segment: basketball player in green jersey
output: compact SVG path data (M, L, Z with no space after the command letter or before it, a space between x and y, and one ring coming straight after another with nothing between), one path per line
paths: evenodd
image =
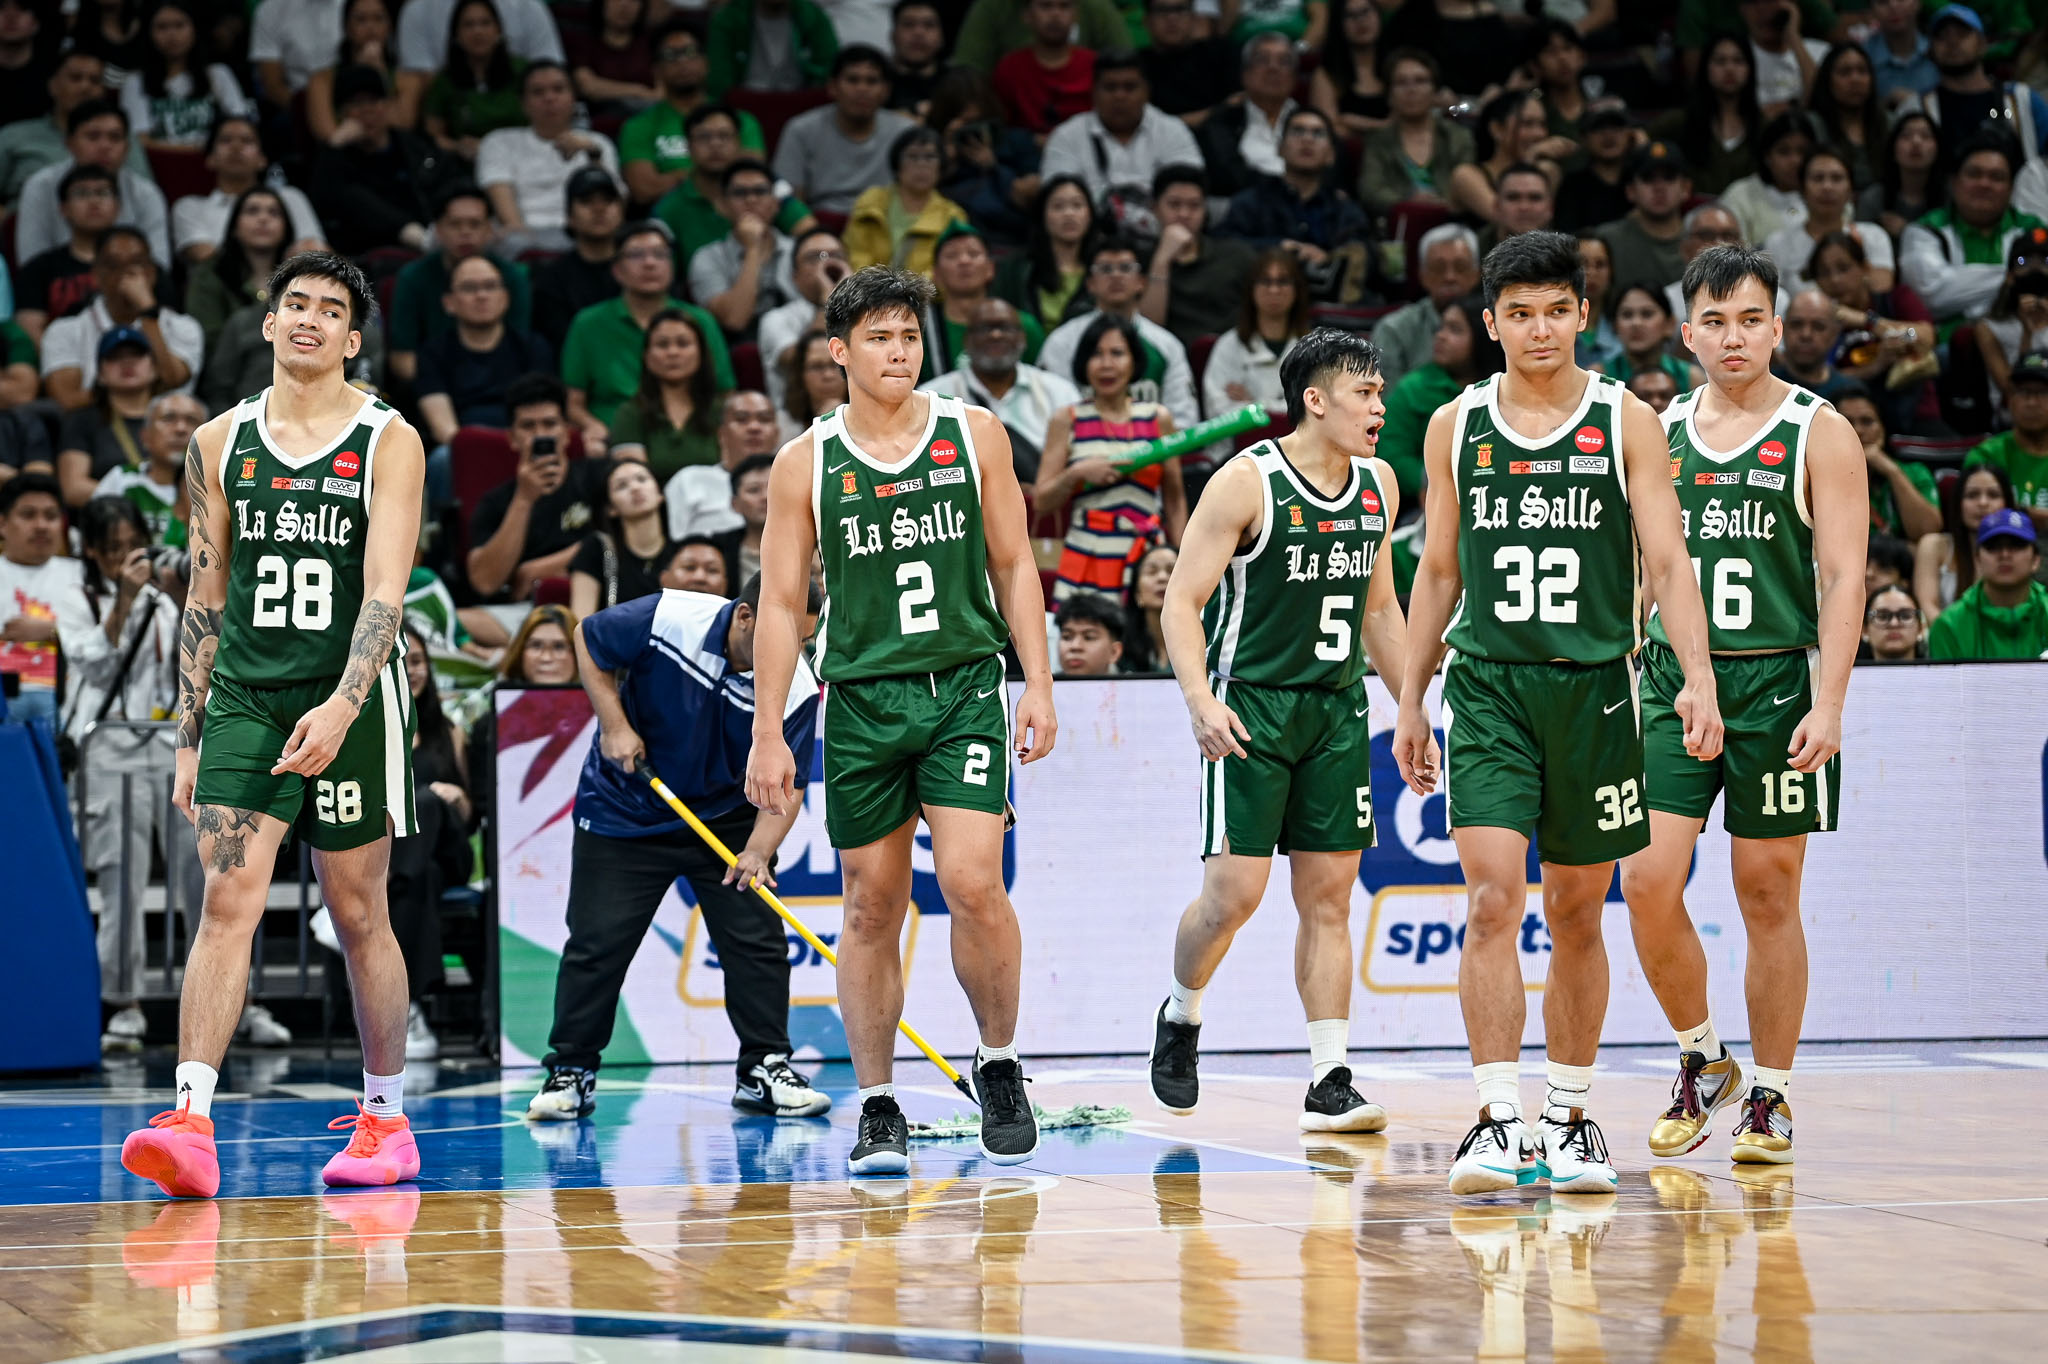
M1722 245L1695 257L1681 283L1690 316L1682 334L1706 372L1708 384L1673 402L1664 415L1674 482L1709 619L1709 641L1727 735L1721 759L1706 764L1687 757L1667 703L1680 684L1661 613L1652 619L1644 659L1645 733L1650 846L1623 862L1622 885L1643 970L1676 1032L1681 1057L1671 1105L1652 1127L1648 1143L1656 1156L1677 1157L1705 1143L1714 1111L1741 1102L1733 1151L1735 1162L1781 1164L1793 1161L1789 1083L1807 989L1807 954L1799 909L1806 834L1836 828L1842 712L1860 632L1869 505L1865 456L1851 424L1819 398L1769 372L1783 323L1774 314L1780 275L1768 253ZM1682 899L1694 848L1716 796L1723 792L1733 881L1747 936L1746 992L1754 1066L1749 1085L1715 1033L1708 1006L1706 957Z
M1305 1131L1372 1132L1386 1127L1386 1112L1357 1093L1345 1062L1352 969L1349 922L1361 851L1375 843L1370 783L1371 728L1364 676L1367 655L1398 692L1406 660L1406 629L1389 572L1374 572L1400 505L1391 468L1374 456L1386 406L1378 350L1355 333L1325 328L1312 331L1291 348L1279 367L1294 433L1250 446L1211 479L1183 537L1160 621L1203 758L1203 889L1179 921L1169 995L1157 1013L1150 1069L1153 1097L1168 1111L1185 1114L1197 1106L1200 997L1237 933L1263 899L1275 847L1288 856L1297 913L1296 984L1307 1014L1312 1074L1299 1125Z
M1405 780L1421 794L1434 787L1424 689L1445 650L1443 763L1450 825L1470 894L1458 981L1481 1107L1449 1174L1452 1193L1482 1193L1547 1178L1553 1192L1613 1192L1617 1177L1587 1103L1609 986L1601 916L1615 861L1647 845L1641 718L1631 657L1640 646L1643 565L1685 676L1674 700L1688 754L1712 759L1721 741L1703 607L1687 558L1662 429L1654 412L1617 382L1578 368L1572 350L1587 313L1575 239L1554 231L1515 236L1489 252L1484 265L1485 322L1505 351L1506 373L1477 383L1433 415L1424 446L1428 477L1426 542L1411 599L1413 637L1393 749ZM1516 1075L1526 1009L1518 947L1527 904L1526 861L1532 833L1541 852L1543 909L1552 945L1543 1002L1549 1099L1533 1131L1522 1121Z
M1001 874L1010 749L1028 764L1052 750L1055 732L1044 603L1006 432L991 414L950 397L916 392L932 285L920 275L876 265L837 285L825 304L829 350L848 375L849 401L781 449L771 473L756 640L756 716L745 786L751 801L778 814L803 798L778 720L795 668L814 548L822 561L825 608L817 629L817 671L827 685L823 724L826 823L841 862L845 912L838 962L839 999L863 1106L848 1168L857 1175L907 1172L907 1129L890 1081L903 995L900 932L910 895L912 842L920 813L930 829L937 877L949 911L953 965L977 1018L981 1041L970 1076L981 1111L981 1149L996 1164L1021 1164L1037 1150L1038 1131L1014 1045L1022 942ZM1010 728L1002 649L1012 639L1026 676L1014 731Z
M177 1107L126 1139L122 1164L174 1196L211 1197L220 1183L210 1110L221 1061L242 1007L253 933L265 907L278 849L289 831L305 839L347 960L363 1050L365 1091L348 1144L324 1168L328 1185L389 1184L418 1175L419 1156L401 1101L408 994L405 966L389 925L386 892L391 836L415 832L411 763L412 707L395 639L418 532L425 462L420 437L387 405L348 386L344 365L359 349L372 302L358 267L334 254L292 256L271 278L263 332L274 348L273 385L198 428L186 456L192 574L181 634L181 686L175 802L194 821L206 880L201 921L186 963L181 1001Z

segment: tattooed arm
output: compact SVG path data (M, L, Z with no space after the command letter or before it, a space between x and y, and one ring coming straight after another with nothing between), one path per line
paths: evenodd
M197 752L221 629L228 582L229 514L213 473L225 457L224 446L234 418L230 412L201 425L189 442L185 464L185 495L189 503L188 538L191 555L190 577L179 639L177 766L173 802L189 819L193 818L192 796L196 780Z
M401 624L403 600L417 548L425 462L422 441L411 426L394 417L379 438L374 451L374 475L365 548L363 604L354 626L345 672L332 696L301 718L272 771L317 776L331 762L349 728L372 693L391 654Z

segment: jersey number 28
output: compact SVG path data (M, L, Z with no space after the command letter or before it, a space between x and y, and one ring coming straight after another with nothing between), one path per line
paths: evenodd
M251 624L261 627L285 627L309 631L325 630L332 624L332 570L327 560L311 557L288 561L283 555L263 555L256 563L257 580ZM283 600L289 592L291 600L288 612Z

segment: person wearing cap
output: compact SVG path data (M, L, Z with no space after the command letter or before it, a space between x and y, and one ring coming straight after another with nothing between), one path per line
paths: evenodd
M94 253L93 276L100 296L80 313L49 323L40 349L45 394L67 412L85 407L92 399L102 338L119 326L139 332L154 357L158 390L189 392L204 362L205 341L199 322L158 302L159 272L146 237L136 228L117 225L103 234Z
M233 113L217 119L204 142L205 167L214 174L214 188L205 195L184 195L171 206L172 240L181 260L189 266L212 257L226 239L234 206L243 193L263 182L270 163L264 152L255 118ZM276 183L275 187L288 211L291 237L284 255L328 249L325 230L308 196L294 185Z
M938 290L925 333L923 382L954 367L964 355L972 319L982 303L989 299L996 269L984 238L970 223L955 223L941 236L933 258L932 275ZM1045 331L1037 318L1019 314L1025 343L1023 359L1035 359L1044 343Z
M336 248L352 256L395 243L419 251L426 243L426 225L433 220L433 188L451 173L450 159L429 138L397 124L397 108L384 71L372 66L352 64L335 71L332 81L332 104L340 118L315 155L309 184Z
M1631 211L1627 191L1628 158L1636 132L1626 106L1620 99L1609 97L1588 102L1577 124L1586 162L1565 174L1556 189L1556 227L1573 233L1617 220Z
M2008 399L2013 424L2012 429L1998 433L1972 449L1964 461L1964 469L1980 464L2002 469L2012 484L2014 506L2028 513L2037 528L2048 528L2048 351L2031 350L2022 355L2010 370Z
M567 250L566 189L571 178L588 167L618 177L618 151L604 135L575 127L578 100L568 71L559 61L531 62L520 75L521 104L529 125L496 129L483 136L476 157L477 180L490 197L500 225L501 248L514 255L530 249Z
M1929 41L1919 28L1920 0L1870 0L1867 14L1873 30L1863 39L1863 49L1873 69L1873 99L1889 110L1917 96L1932 92L1940 80L1940 73L1929 53Z
M1804 104L1811 91L1819 62L1825 57L1828 45L1824 40L1804 36L1802 10L1791 0L1739 0L1738 12L1749 41L1756 77L1758 102L1766 118Z
M625 203L615 180L597 167L586 167L572 176L565 192L569 249L533 268L534 331L558 351L577 312L616 296L620 289L611 267L616 251L616 236L624 221Z
M2021 161L2013 140L1995 129L1983 129L1964 140L1953 163L1948 203L1909 225L1900 238L1900 276L1941 324L1984 316L1993 305L2003 285L2010 251L2020 235L2048 225L2015 207L2011 194Z
M1976 581L1930 625L1929 657L1936 660L2028 659L2048 655L2048 588L2033 579L2041 564L2036 529L2029 515L2010 507L1987 513L1979 524L1975 544Z
M794 279L793 240L773 227L776 199L773 175L765 164L752 158L736 161L724 171L721 195L726 216L733 222L732 234L699 248L689 259L688 290L714 316L733 341L751 338L761 315L800 297Z
M1976 9L1960 4L1946 4L1932 14L1927 27L1929 50L1940 76L1937 87L1914 102L1936 125L1942 154L1950 165L1957 165L1961 146L1989 121L2010 127L2030 160L2048 150L2048 101L2024 83L1995 81L1984 68L1988 42L1985 22Z
M56 471L67 509L78 509L91 499L101 479L116 469L138 467L147 462L141 439L149 405L158 379L149 340L134 326L118 325L102 334L96 348L97 371L89 404L65 414L57 444Z
M1642 283L1660 290L1679 279L1684 269L1682 212L1692 193L1688 167L1675 144L1655 140L1639 148L1630 162L1624 191L1631 206L1628 214L1596 230L1608 244L1613 263L1615 296L1628 285Z
M690 114L713 101L706 88L709 68L695 20L674 12L653 33L654 74L663 98L627 120L619 132L618 147L623 175L635 204L653 204L685 179L692 164L685 124ZM740 152L765 158L766 145L760 124L750 112L735 111Z

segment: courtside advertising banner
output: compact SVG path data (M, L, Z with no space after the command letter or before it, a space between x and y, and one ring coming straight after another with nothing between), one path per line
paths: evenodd
M1802 909L1813 973L1803 1035L1814 1040L1984 1037L2048 1032L2048 823L2048 664L1858 667L1845 714L1839 832L1809 838ZM1177 686L1166 679L1058 682L1059 743L1052 757L1011 774L1019 824L1005 841L1003 875L1021 922L1024 946L1020 1047L1037 1056L1145 1052L1168 979L1174 926L1199 887L1198 756ZM1359 1047L1463 1047L1456 983L1466 898L1440 794L1419 798L1400 784L1390 753L1394 706L1377 678L1370 679L1376 848L1365 854L1353 896L1352 1045ZM503 1060L530 1065L546 1053L556 965L565 946L575 782L597 725L582 692L508 691L497 696ZM686 883L669 892L629 969L607 1064L728 1060L735 1055L718 961ZM1306 1038L1292 970L1295 919L1284 860L1275 860L1264 904L1237 939L1204 1000L1204 1050L1301 1049ZM949 920L922 827L913 852L912 909L903 932L907 1016L942 1051L965 1056L977 1040L971 1014L951 972ZM1699 844L1685 896L1710 961L1712 1010L1724 1037L1746 1037L1742 983L1746 941L1718 805ZM822 764L815 764L804 810L780 853L779 894L830 946L840 933L840 872L823 823ZM1604 1037L1610 1042L1668 1043L1670 1029L1640 974L1619 889L1611 889L1604 924L1613 984ZM791 932L792 1040L800 1056L845 1056L833 968ZM1550 948L1532 853L1528 907L1516 940L1529 993L1525 1042L1542 1042L1541 989Z

